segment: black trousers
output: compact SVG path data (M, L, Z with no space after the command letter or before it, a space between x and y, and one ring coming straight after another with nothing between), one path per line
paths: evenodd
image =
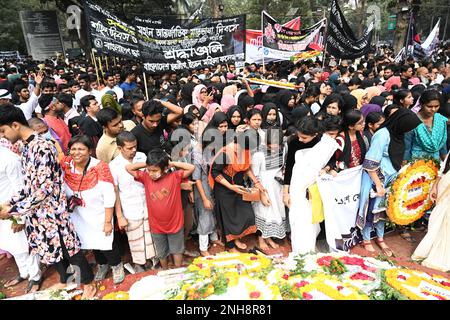
M70 256L66 247L63 241L63 238L60 232L58 232L60 237L60 243L62 248L63 254L63 259L54 265L59 274L61 283L66 283L70 276L74 275L66 272L70 264L75 266L79 268L80 272L80 282L84 284L88 284L92 282L94 278L94 275L90 266L84 254L81 250L76 254L71 257Z

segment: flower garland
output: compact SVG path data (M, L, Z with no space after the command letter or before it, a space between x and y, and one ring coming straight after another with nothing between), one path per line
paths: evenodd
M415 300L450 300L450 279L427 273L413 270L401 269L390 269L385 272L386 282L392 287L408 298Z
M280 289L283 299L289 300L293 299L310 300L322 300L326 299L341 300L367 300L370 298L357 288L347 283L344 283L340 281L334 276L323 274L318 274L311 278L304 278L297 276L291 277L287 275L283 276L279 281L278 285Z
M392 184L387 199L387 214L390 220L396 224L401 225L407 225L421 218L424 213L431 208L432 203L428 198L432 183L434 182L438 174L438 166L432 159L419 159L413 161L405 167L401 169L397 177Z
M260 273L272 267L272 261L264 256L243 253L239 254L227 253L220 253L213 257L197 257L188 268L188 272L197 272L203 276L210 277L213 270L220 271L227 273L234 272L238 274Z

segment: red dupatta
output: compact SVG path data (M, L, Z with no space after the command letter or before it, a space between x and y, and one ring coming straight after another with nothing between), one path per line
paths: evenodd
M83 179L83 175L83 174L76 173L72 172L71 168L71 164L73 160L71 156L64 156L61 161L61 167L64 172L64 180L71 189L75 192L88 190L94 188L98 183L98 181L102 181L110 183L114 185L114 180L108 165L105 162L101 161L94 167L88 169ZM82 177L82 184L80 185Z
M225 153L229 158L231 162L225 167L224 172L228 175L232 177L239 172L246 171L251 167L250 158L250 150L244 150L243 159L243 163L241 163L242 157L238 156L237 145L236 144L228 145L222 148L215 156L211 162L211 166L208 177L208 182L212 190L214 187L215 181L211 173L211 169L213 164L219 155Z

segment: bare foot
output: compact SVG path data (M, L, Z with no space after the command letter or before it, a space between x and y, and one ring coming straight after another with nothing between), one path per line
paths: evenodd
M97 291L96 287L94 285L88 284L90 285L85 285L83 289L83 293L81 297L81 300L86 299L92 299L95 295Z
M270 248L268 246L265 239L261 237L258 237L258 245L261 250L266 250Z
M279 247L279 245L274 242L271 238L269 238L266 240L270 247L272 247L274 249L278 249Z
M67 285L66 283L58 283L48 288L50 290L55 290L64 289L68 286Z
M26 280L25 278L20 277L20 275L15 278L11 280L10 280L4 284L4 288L7 288L15 286L20 283Z
M210 256L211 254L207 251L200 251L200 255L204 257Z
M247 249L247 245L239 240L240 239L236 239L234 242L237 247L242 250L243 250Z

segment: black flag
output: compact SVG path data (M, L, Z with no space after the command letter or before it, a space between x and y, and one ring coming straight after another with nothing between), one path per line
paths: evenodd
M364 32L363 36L359 39L357 39L346 21L344 16L336 0L333 0L331 8L330 17L328 26L327 45L327 51L336 58L347 59L354 59L363 56L369 52L373 28L373 21Z

